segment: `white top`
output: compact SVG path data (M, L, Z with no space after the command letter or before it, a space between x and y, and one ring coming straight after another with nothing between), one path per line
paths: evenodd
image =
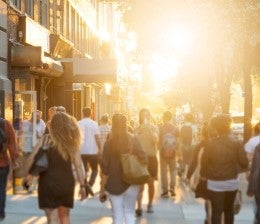
M111 132L111 126L108 124L103 124L99 126L100 135L101 149L101 153L103 152L103 148L105 143L107 139L108 134Z
M37 124L36 122L36 138L33 142L33 123L29 120L24 120L22 123L23 138L22 143L22 148L24 152L31 152L33 147L33 143L34 141L37 142L40 137L44 134L46 126L43 120L41 118L40 120Z
M247 153L252 153L253 155L256 146L260 143L260 135L256 135L258 136L255 136L249 139L247 143L245 144L244 148Z
M207 188L212 191L221 192L230 191L234 191L238 189L239 185L239 179L237 178L238 179L233 179L221 181L209 180L207 182Z
M89 118L83 118L82 120L78 121L78 124L82 132L83 139L82 143L80 147L80 153L83 154L88 154L93 155L97 154L98 150L96 142L95 135L99 135L100 134L98 124L94 121Z
M37 124L36 122L36 128L37 136L38 138L42 137L43 133L44 134L46 127L46 126L45 122L41 119L40 120Z

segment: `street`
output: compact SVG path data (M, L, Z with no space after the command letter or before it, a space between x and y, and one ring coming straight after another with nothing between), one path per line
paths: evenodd
M165 199L160 198L160 187L158 182L156 182L156 193L154 207L155 212L151 214L146 213L147 195L147 190L144 194L143 205L143 217L136 219L136 224L202 224L204 223L205 212L204 211L203 200L199 199L194 199L194 194L177 179L176 196L177 197ZM46 219L42 210L38 209L37 195L35 193L31 195L26 194L8 195L7 199L6 214L6 219L1 223L6 224L46 224ZM111 211L109 202L100 203L98 199L98 194L96 193L95 197L86 200L81 203L76 197L74 207L71 211L71 224L112 224ZM253 224L253 211L252 200L243 194L243 205L240 213L235 216L235 224ZM241 180L241 188L244 194L246 188L246 180ZM97 179L94 189L97 193L99 180Z

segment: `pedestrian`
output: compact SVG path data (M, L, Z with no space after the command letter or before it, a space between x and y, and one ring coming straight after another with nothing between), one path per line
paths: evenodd
M91 108L85 106L82 110L83 117L84 118L77 122L82 132L83 140L80 149L81 156L85 169L86 174L88 170L88 166L90 166L91 170L91 172L90 179L85 181L91 186L93 186L98 173L98 155L101 151L101 147L100 136L99 128L97 122L91 119Z
M194 124L195 120L194 119L194 115L191 113L187 113L184 118L184 122L180 129L180 175L181 177L184 173L184 177L186 176L189 164L190 164L192 158L193 150L198 141L197 142L198 133L198 129L196 125Z
M244 148L247 154L247 157L249 161L249 166L251 167L253 159L254 152L257 145L260 144L260 122L258 122L254 127L253 132L254 136L250 138L246 144L245 143ZM255 218L257 215L257 211L256 198L254 198L253 203ZM249 181L249 176L250 172L246 172L246 177ZM252 195L253 197L255 196L253 195Z
M43 120L42 119L42 113L39 109L36 112L36 125L34 128L34 123L33 121L35 112L32 112L31 117L29 120L24 120L22 123L22 141L23 159L23 165L24 167L25 163L32 152L33 148L41 138L45 132L46 128L46 126ZM36 178L34 178L33 182L27 190L29 194L33 193L34 190L36 190L36 186L37 182ZM36 133L36 137L35 138L34 132Z
M127 121L126 117L122 114L115 114L112 119L112 128L111 133L109 137L104 146L104 150L102 156L102 171L104 175L105 180L101 186L100 193L100 199L104 198L104 195L106 195L105 191L107 192L111 203L113 214L113 224L135 224L135 205L137 197L139 190L139 185L130 185L123 181L123 174L121 160L121 154L129 152L130 141L133 141L132 153L134 153L141 161L146 162L146 156L137 138L130 134L127 130Z
M20 150L16 142L15 133L11 123L7 120L3 118L0 118L1 138L0 159L0 221L4 220L6 215L5 213L6 197L6 193L7 181L10 168L15 169L18 167L18 159L20 154Z
M165 198L169 197L169 193L173 198L175 195L175 190L176 168L176 152L178 148L178 140L179 132L178 128L171 123L172 115L173 114L169 111L165 111L162 116L163 124L159 126L159 140L160 160L161 182L162 192L161 197Z
M205 201L205 207L206 217L204 221L205 224L211 224L211 204L209 200L209 197L207 187L207 180L205 177L205 170L202 169L206 167L200 166L201 162L201 157L203 156L204 150L208 140L212 138L216 137L216 131L212 126L211 124L213 123L215 118L213 117L209 125L207 121L204 121L201 131L201 139L199 143L195 146L194 151L190 165L187 173L186 182L190 187L194 189L196 198L203 198ZM197 169L199 172L199 178L198 182L196 186L191 186L191 178L194 174Z
M50 123L52 118L56 112L57 108L56 106L53 106L49 108L48 111L48 122L47 120L46 125L45 134L49 133Z
M140 142L143 149L147 155L148 157L148 170L150 174L150 178L147 184L148 184L148 196L147 213L152 213L154 212L152 203L154 198L155 190L154 181L157 180L158 170L157 149L159 136L158 129L157 127L151 124L151 116L150 111L146 108L142 108L139 112L139 127L136 128L135 133L137 137ZM143 195L144 185L140 186L140 191L138 196L136 214L137 217L142 216L142 199Z
M62 112L66 113L66 108L63 106L57 106L56 111L57 112Z
M212 213L211 220L212 224L221 224L221 216L224 212L224 222L230 224L234 224L234 202L239 185L238 172L239 172L238 167L244 169L248 167L248 160L241 144L237 141L230 137L230 133L231 119L229 115L225 114L219 114L211 123L217 134L217 137L208 140L202 157L202 170L206 172L201 175L207 179L207 188L209 193L209 197L212 207Z
M101 124L99 125L100 139L101 149L100 153L102 154L103 148L106 141L109 133L110 133L111 129L111 125L109 125L109 115L106 113L102 115L101 120Z
M79 148L80 147L81 137L80 131L75 118L65 113L56 113L53 117L50 124L50 141L48 152L48 169L39 175L38 192L38 198L39 208L44 210L48 223L55 223L66 224L70 223L70 209L73 208L74 202L74 196L75 182L72 169L72 162L75 166L80 184L79 195L81 200L85 199L86 195L83 170L81 164L81 160ZM28 173L34 157L43 143L43 136L34 148L33 151L27 161L26 168L26 176L24 180L25 185L30 185L33 177Z
M249 179L249 183L247 193L249 197L254 196L254 199L256 208L255 215L255 219L254 223L256 224L260 224L260 142L255 148L253 157L252 161L252 165L250 170ZM260 135L259 137L259 142L260 140Z

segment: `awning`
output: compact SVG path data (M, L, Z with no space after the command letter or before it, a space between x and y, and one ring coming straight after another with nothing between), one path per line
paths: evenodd
M11 49L11 73L16 76L25 76L29 75L30 72L35 73L39 75L50 77L58 77L62 75L63 73L63 67L60 61L57 61L49 57L46 57L42 56L41 47L29 46L12 46Z
M53 60L52 58L48 57L43 57L43 64L42 68L30 67L30 71L40 73L47 77L59 77L64 73L63 68L63 67L60 61Z
M102 82L100 83L109 82L116 82L117 78L117 63L115 59L99 59L77 58L73 58L73 74L71 78L73 81L71 82L78 83L85 83Z

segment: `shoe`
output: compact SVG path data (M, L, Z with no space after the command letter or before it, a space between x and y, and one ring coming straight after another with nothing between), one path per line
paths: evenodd
M4 220L5 218L5 214L0 214L0 222Z
M171 197L175 197L176 195L174 190L171 190L170 193Z
M147 213L153 213L154 212L153 207L152 205L148 205L147 208Z
M168 198L169 197L168 192L165 192L161 194L161 197L164 198Z
M136 209L135 211L136 217L141 217L142 215L142 209Z

